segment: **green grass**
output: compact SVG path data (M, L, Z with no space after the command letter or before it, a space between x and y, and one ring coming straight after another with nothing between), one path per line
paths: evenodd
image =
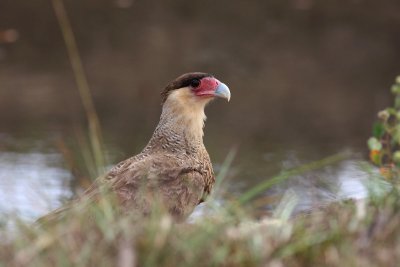
M293 206L290 199L284 197L278 206L280 211L260 219L254 219L250 208L251 202L244 203L246 207L236 200L226 202L217 209L212 197L206 205L214 211L206 216L197 218L191 223L175 223L169 215L154 207L154 211L149 217L139 218L132 215L120 215L115 207L113 199L106 196L98 203L89 205L83 201L74 207L57 222L45 225L29 224L17 220L16 230L11 233L4 227L0 229L0 266L200 266L394 266L400 259L400 229L398 225L400 218L400 191L394 186L391 191L380 193L362 201L342 201L296 216L289 216ZM379 187L371 177L370 187Z

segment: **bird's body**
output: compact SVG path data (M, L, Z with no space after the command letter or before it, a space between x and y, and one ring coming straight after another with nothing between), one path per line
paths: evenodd
M198 204L202 202L212 189L215 179L211 161L203 142L203 130L205 118L204 108L209 101L215 97L230 98L230 93L227 87L209 74L201 73L189 73L179 77L168 85L162 93L163 103L162 112L159 123L146 147L138 154L121 162L114 167L105 175L100 178L86 191L85 195L93 197L98 195L99 186L106 185L115 193L123 211L128 212L138 211L145 215L151 212L152 205L156 202L161 203L166 210L178 220L186 218Z

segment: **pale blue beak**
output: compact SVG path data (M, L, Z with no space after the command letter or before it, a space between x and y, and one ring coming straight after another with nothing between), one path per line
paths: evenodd
M214 96L225 99L229 102L231 95L230 91L228 87L228 86L221 82L220 82L217 88L214 93Z

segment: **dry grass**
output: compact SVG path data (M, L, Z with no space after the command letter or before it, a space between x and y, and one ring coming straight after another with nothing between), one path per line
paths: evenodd
M170 217L155 207L151 217L139 219L135 216L118 214L111 199L106 198L88 210L84 202L70 210L66 215L56 223L42 226L28 224L21 222L17 223L17 230L11 234L4 228L0 235L4 237L0 243L0 266L395 266L400 258L400 229L398 225L400 218L400 192L396 187L384 195L373 195L368 199L360 201L348 201L338 202L311 212L288 218L282 214L255 220L248 211L235 202L227 202L216 211L212 201L206 205L215 211L210 215L201 217L190 223L174 223ZM290 213L290 206L288 202L280 205Z

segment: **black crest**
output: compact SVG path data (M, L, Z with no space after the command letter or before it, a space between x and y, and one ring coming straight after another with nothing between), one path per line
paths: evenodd
M199 80L205 77L212 77L212 75L210 74L198 72L194 72L192 73L187 73L180 76L168 84L165 88L161 94L162 98L162 102L163 104L166 100L169 94L174 90L182 88L191 85L193 80Z

